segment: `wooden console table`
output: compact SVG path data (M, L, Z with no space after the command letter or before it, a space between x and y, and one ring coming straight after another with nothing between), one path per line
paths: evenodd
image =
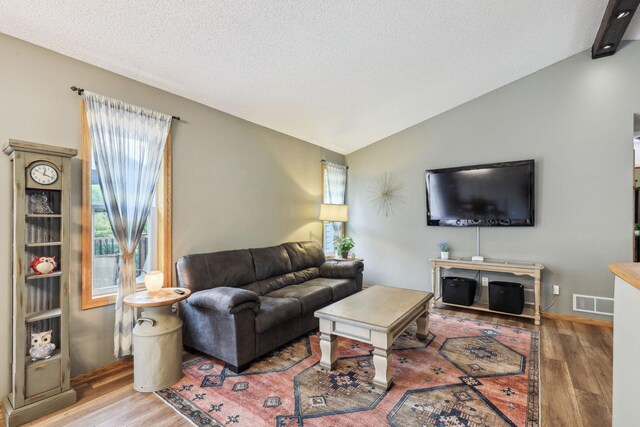
M475 302L470 306L453 304L442 301L442 269L460 269L501 273L508 273L520 276L525 275L534 278L534 292L535 296L533 308L525 307L522 314L504 313L499 313L534 319L535 325L540 325L541 278L541 272L544 268L543 264L535 263L522 263L506 261L500 261L490 260L482 262L478 262L462 259L451 259L447 260L439 259L431 259L432 271L432 291L435 295L434 302L439 302L451 306L490 312L498 312L490 309L487 303L479 302Z

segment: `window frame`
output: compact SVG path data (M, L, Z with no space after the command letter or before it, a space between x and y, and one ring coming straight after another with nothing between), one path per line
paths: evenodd
M82 140L82 244L82 296L81 301L83 310L114 304L116 299L116 292L93 296L93 233L92 210L91 171L91 140L84 102L82 100L81 106ZM165 279L165 286L171 286L172 272L172 255L171 251L172 237L172 186L171 129L167 137L156 196L157 204L157 227L156 231L157 257L158 270L163 271Z

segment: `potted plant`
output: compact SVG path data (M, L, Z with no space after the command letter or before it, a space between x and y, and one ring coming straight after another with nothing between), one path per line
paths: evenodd
M348 258L348 252L356 245L351 237L343 237L334 241L334 247L336 254L338 254L343 258Z
M635 224L635 228L634 233L635 236L640 236L640 224Z
M441 259L445 259L443 260L449 259L449 256L450 246L448 241L444 241L440 242L438 246L439 246L441 254Z

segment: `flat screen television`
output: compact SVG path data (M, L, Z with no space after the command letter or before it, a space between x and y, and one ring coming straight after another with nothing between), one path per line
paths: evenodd
M440 169L426 170L427 224L433 226L534 226L534 174L535 164L534 160L516 161Z

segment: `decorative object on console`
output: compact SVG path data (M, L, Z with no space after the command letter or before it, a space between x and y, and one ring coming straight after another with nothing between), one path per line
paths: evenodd
M441 259L445 260L449 259L449 256L450 246L448 241L443 241L438 244L440 251L441 255Z
M33 361L47 359L51 358L51 356L56 347L57 346L53 343L52 334L53 330L49 330L44 332L34 333L31 334L31 347L29 353Z
M351 237L343 237L336 240L334 243L335 252L343 258L348 258L349 251L354 247L355 247L355 243Z
M48 199L47 195L43 192L38 192L33 194L29 196L30 206L30 212L33 214L52 214L54 213L48 203Z
M55 256L48 257L44 257L36 256L31 263L30 267L34 272L34 273L38 275L43 274L48 274L54 271L57 266L57 264L55 260Z
M372 184L369 191L373 194L374 198L371 200L374 205L377 206L378 214L387 217L394 214L394 210L399 202L404 202L404 198L400 193L404 185L401 183L396 183L392 174L384 173Z
M153 293L158 291L163 288L164 284L164 275L161 271L155 270L146 274L144 278L145 286L148 292Z

